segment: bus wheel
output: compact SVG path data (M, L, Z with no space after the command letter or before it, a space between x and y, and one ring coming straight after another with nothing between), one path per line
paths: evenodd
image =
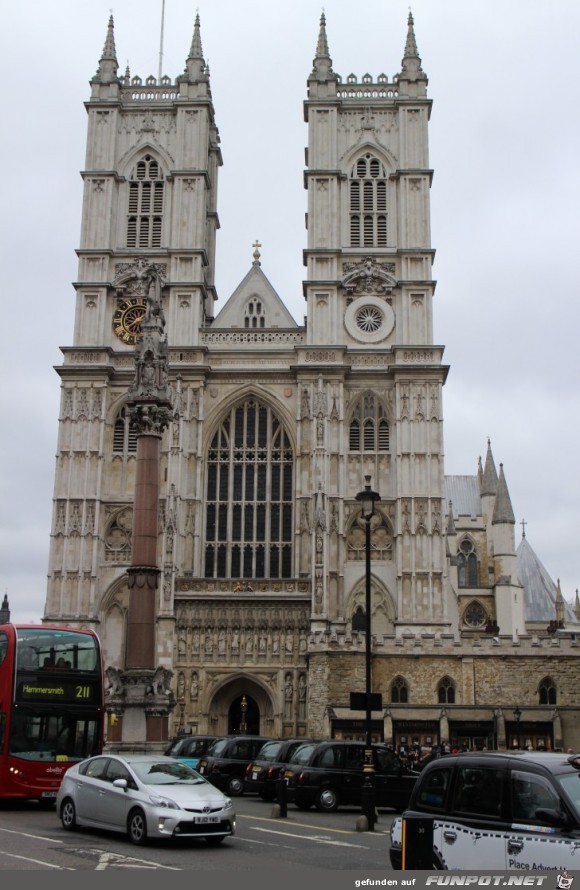
M70 798L66 798L61 805L60 816L63 827L65 830L72 831L76 829L76 812L74 804Z
M140 809L134 809L129 816L127 829L129 838L131 842L137 845L145 845L147 842L147 831L146 818L144 812Z

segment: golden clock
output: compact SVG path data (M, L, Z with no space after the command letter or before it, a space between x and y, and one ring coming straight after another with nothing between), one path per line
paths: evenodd
M123 299L119 304L113 316L113 329L116 335L126 344L133 345L137 342L141 333L141 323L146 311L146 303L144 298L133 298Z

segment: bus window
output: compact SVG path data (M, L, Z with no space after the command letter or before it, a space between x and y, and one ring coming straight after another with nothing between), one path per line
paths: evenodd
M6 656L8 649L8 638L5 632L0 632L0 665L2 664Z

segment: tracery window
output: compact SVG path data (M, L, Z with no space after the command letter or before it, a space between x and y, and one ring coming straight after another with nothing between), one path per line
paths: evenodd
M380 452L389 451L390 435L389 424L384 407L376 396L367 393L357 403L352 413L349 429L349 451Z
M438 703L443 704L448 704L455 703L455 685L449 676L443 677L438 685L437 693L438 697Z
M383 515L377 511L370 520L370 526L371 560L393 560L393 536L391 527ZM355 513L355 517L347 533L347 558L351 560L364 561L366 557L366 520L362 518L361 513Z
M119 412L116 417L114 425L113 442L113 452L117 454L124 454L135 453L137 449L137 443L136 432L131 426L129 413L124 406Z
M554 681L549 677L545 677L539 685L539 705L555 705L557 702L557 690Z
M479 602L474 600L468 604L463 614L463 623L469 627L476 628L480 628L485 625L487 618L487 613L483 606Z
M293 575L292 547L294 468L294 456L289 436L279 418L269 407L249 398L231 409L212 439L207 458L205 576L223 578L287 578Z
M157 160L147 153L136 165L130 178L129 189L127 235L127 246L141 248L161 247L162 224L164 199L164 186L163 173Z
M474 544L470 539L466 538L461 542L457 556L458 582L459 587L478 587L478 560Z
M387 247L387 176L385 168L381 161L369 152L363 157L359 158L351 171L349 183L350 235L350 245L354 247L370 246L379 247Z
M403 677L398 676L393 679L391 686L390 697L391 703L408 703L409 699L407 683Z

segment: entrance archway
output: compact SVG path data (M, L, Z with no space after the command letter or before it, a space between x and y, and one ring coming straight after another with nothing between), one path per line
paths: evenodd
M271 737L280 732L280 727L276 726L274 716L275 710L269 690L258 681L247 675L239 675L226 681L217 689L208 705L209 724L212 734L219 735L238 734L243 723L242 716L242 703L245 697L245 734L257 734Z
M260 710L255 700L250 696L244 695L236 698L230 706L228 716L228 734L245 733L243 734L260 735Z

